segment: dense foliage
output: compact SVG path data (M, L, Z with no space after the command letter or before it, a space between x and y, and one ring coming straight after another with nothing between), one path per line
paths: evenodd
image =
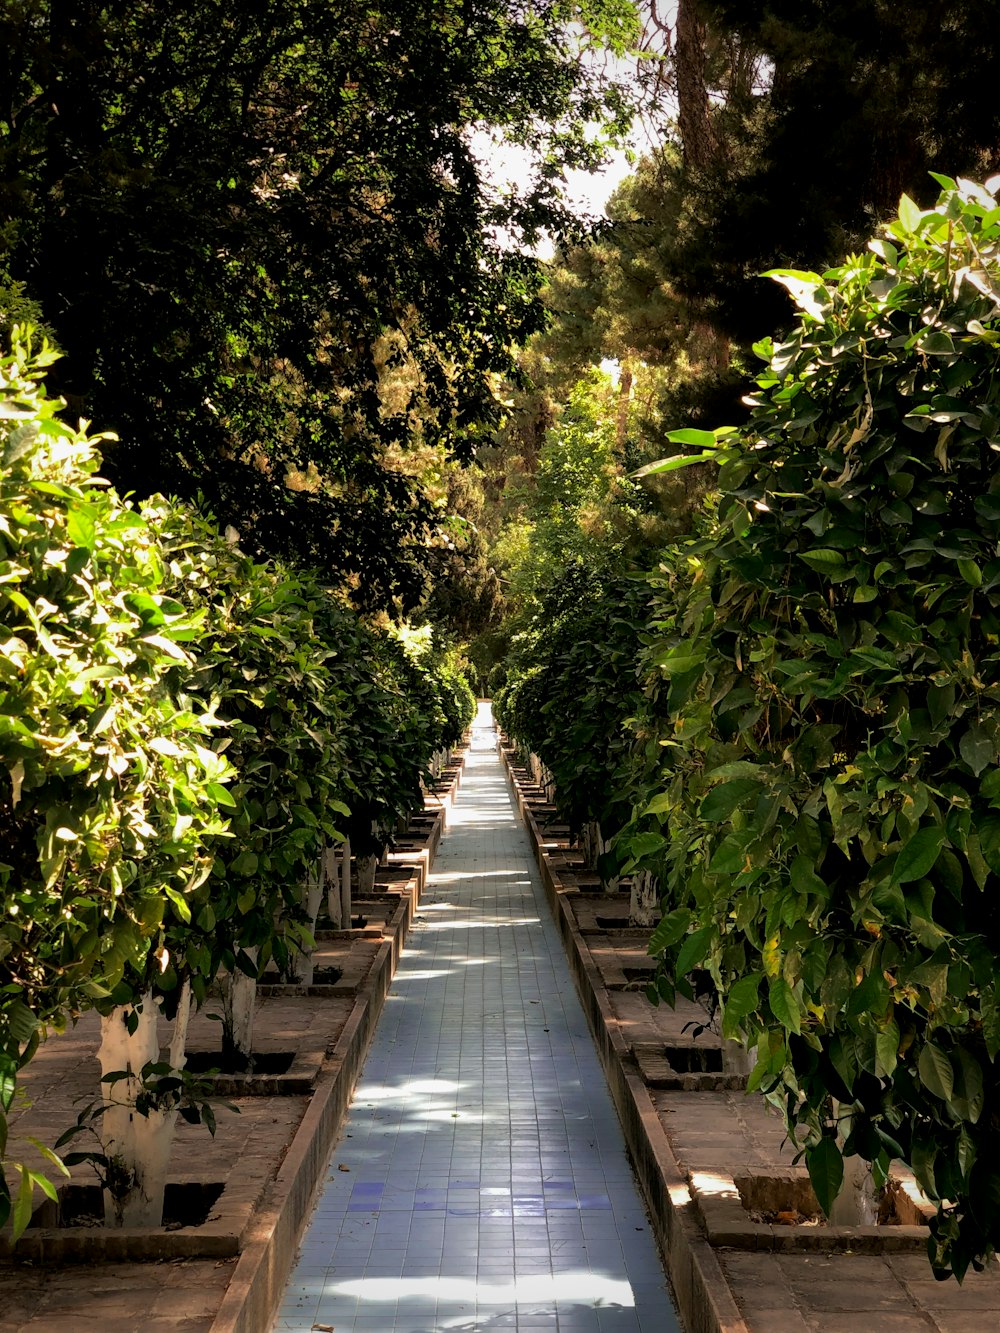
M39 382L52 354L31 351L30 336L15 330L12 353L0 363L0 1001L0 1168L6 1157L6 1121L21 1068L46 1032L58 1031L84 1008L133 1006L154 992L170 1014L188 980L199 1003L219 969L256 971L307 939L302 887L324 850L360 818L369 838L376 819L382 846L399 819L421 802L421 783L434 753L457 743L475 710L471 694L448 650L418 635L407 651L400 631L372 628L314 576L277 563L259 564L239 550L235 530L221 536L210 519L158 496L139 507L122 500L97 473L100 440L65 426ZM14 1229L26 1224L34 1184L51 1188L23 1167ZM0 1213L11 1207L6 1176L0 1175Z
M190 645L201 629L201 616L164 593L164 556L151 526L98 478L96 440L58 420L59 403L45 397L37 378L50 357L23 340L0 363L0 850L0 1160L19 1067L33 1054L44 1029L59 1029L84 1006L127 1000L146 989L170 957L166 945L173 927L191 920L191 903L204 894L218 838L224 831L231 767L211 743L217 724L213 705L175 687L176 667L193 665ZM31 1206L31 1180L22 1167L19 1214ZM0 1218L11 1210L9 1187L0 1171Z
M529 629L516 638L505 664L506 682L494 697L494 713L502 728L540 758L554 775L557 805L576 836L587 823L598 823L606 837L618 831L630 817L622 770L630 739L625 723L639 705L638 650L649 593L644 581L615 571L617 551L601 566L575 561L548 588Z
M541 228L563 235L573 225L557 184L564 167L593 164L628 121L627 99L580 47L622 48L636 26L632 6L619 0L515 6L504 0L321 4L300 0L98 4L93 0L5 1L0 8L0 275L24 284L68 354L55 384L75 409L119 432L106 467L121 490L206 496L221 522L235 524L251 552L301 556L350 585L364 606L413 605L421 592L421 552L434 512L398 457L420 440L467 456L500 412L494 377L511 367L511 344L540 327L539 264L529 251ZM491 181L482 161L489 136L529 148L535 168L531 183L510 193Z
M883 1177L892 1158L903 1157L938 1207L930 1253L937 1272L961 1275L1000 1244L996 1057L1000 1049L993 894L1000 871L1000 628L992 596L1000 581L1000 419L995 376L1000 210L989 190L943 180L939 206L924 213L906 198L885 239L829 274L778 272L801 310L791 336L757 348L764 361L747 429L697 439L722 461L714 530L660 575L662 633L650 656L650 692L665 698L660 775L641 797L633 830L647 839L640 862L659 871L668 913L651 942L674 974L708 969L722 998L725 1033L757 1045L752 1085L770 1093L805 1135L807 1163L824 1206L838 1192L843 1152L862 1155Z

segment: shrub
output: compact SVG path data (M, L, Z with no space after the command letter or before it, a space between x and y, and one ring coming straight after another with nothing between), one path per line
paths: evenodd
M939 1276L982 1264L1000 1243L1000 1113L998 976L1000 859L1000 390L997 379L1000 211L990 189L942 179L938 206L923 213L906 198L883 239L829 274L776 272L799 306L798 323L786 341L757 347L764 362L747 429L690 439L721 460L716 531L690 549L679 601L668 591L660 619L676 625L647 659L667 694L666 772L638 807L635 829L662 830L660 848L646 860L661 872L669 911L652 940L674 975L709 969L722 1000L724 1032L757 1045L752 1085L770 1093L805 1137L807 1163L825 1207L838 1190L844 1153L868 1159L882 1177L895 1156L906 1160L937 1207L930 1254Z
M209 743L217 723L212 707L175 686L175 668L192 666L189 644L200 632L201 618L164 593L165 568L158 540L146 521L97 476L99 440L58 420L61 402L46 398L38 380L52 358L44 344L36 351L27 332L15 329L11 354L0 360L0 981L0 1109L9 1111L18 1074L46 1029L58 1030L86 1006L122 1004L142 994L170 963L169 932L187 920L212 868L212 844L227 828L220 810L232 770ZM31 1202L31 1176L23 1169L15 1226L24 1225ZM0 1222L10 1210L8 1183L0 1178ZM7 1139L0 1116L0 1151Z
M557 806L575 835L589 822L599 822L608 837L629 818L628 804L622 800L623 766L631 738L625 723L641 703L637 666L649 592L644 578L617 572L620 553L590 561L579 560L569 564L541 597L541 608L528 631L520 636L506 665L509 674L494 703L498 721L511 736L536 753L555 778Z

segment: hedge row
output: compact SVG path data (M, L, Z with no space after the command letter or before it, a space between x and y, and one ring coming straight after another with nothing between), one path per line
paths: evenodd
M107 1011L154 990L169 1013L186 979L200 1001L219 968L232 969L245 949L259 947L259 966L290 947L302 922L301 887L327 845L354 831L363 853L386 839L398 819L421 801L421 780L435 751L456 743L475 710L470 690L446 656L427 641L367 625L313 574L275 563L259 564L240 552L237 533L220 534L210 516L159 497L139 507L116 494L98 475L102 438L67 426L41 384L53 354L16 329L10 354L0 360L0 1109L0 1162L5 1156L7 1119L21 1070L44 1034L61 1029L88 1006ZM0 1216L11 1205L6 1185L0 1184Z
M999 177L981 186L944 179L938 206L923 212L904 196L898 217L867 252L826 273L775 272L797 302L798 319L788 338L756 348L763 362L745 428L674 433L684 451L660 468L718 462L718 491L703 533L665 557L648 579L650 606L635 644L644 697L630 728L636 741L618 792L633 816L617 838L619 865L658 876L664 916L649 945L663 963L659 994L708 982L721 1009L722 1030L757 1052L751 1083L782 1109L828 1211L844 1177L844 1157L861 1157L883 1181L894 1158L906 1161L939 1211L931 1227L930 1258L939 1277L983 1265L1000 1245L1000 932L996 897L1000 882L1000 252ZM584 675L521 687L535 698L571 699ZM508 691L502 706L515 724L519 707ZM537 666L558 666L546 645Z

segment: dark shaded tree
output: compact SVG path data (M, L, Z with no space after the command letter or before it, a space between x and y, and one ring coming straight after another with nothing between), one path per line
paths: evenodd
M393 4L296 0L186 0L165 8L151 0L4 0L0 7L0 259L9 279L26 283L67 353L58 387L71 406L119 431L107 468L122 489L205 494L222 521L236 525L249 549L302 555L351 582L363 604L417 598L420 548L432 516L417 487L384 458L415 434L466 456L498 415L494 378L511 366L510 346L540 326L537 264L517 243L572 226L557 189L563 164L586 165L600 154L585 134L587 122L627 123L625 98L576 54L586 34L565 27L570 9L550 2L525 13L505 0L393 0ZM525 144L542 165L532 186L507 198L491 187L474 152L472 130L485 127ZM594 40L622 44L631 8L616 1L586 7ZM502 225L516 244L503 249L492 230Z

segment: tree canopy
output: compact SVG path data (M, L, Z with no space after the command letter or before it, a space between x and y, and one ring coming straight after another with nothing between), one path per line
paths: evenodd
M466 457L499 415L494 379L511 368L511 346L542 325L537 261L524 250L545 229L563 236L573 224L558 191L563 166L594 163L604 148L589 126L619 134L628 123L628 99L595 63L576 58L589 42L622 48L635 25L631 6L616 0L577 6L549 2L523 10L502 0L317 4L310 0L187 0L166 10L151 0L46 0L39 4L7 0L0 6L0 179L0 266L36 300L66 354L56 385L74 408L118 431L106 468L122 490L204 494L222 522L235 524L250 550L301 555L352 582L361 604L412 603L420 589L417 542L433 519L419 486L393 465L392 452L419 439ZM526 188L501 194L476 154L476 131L489 131L530 149L538 171Z

